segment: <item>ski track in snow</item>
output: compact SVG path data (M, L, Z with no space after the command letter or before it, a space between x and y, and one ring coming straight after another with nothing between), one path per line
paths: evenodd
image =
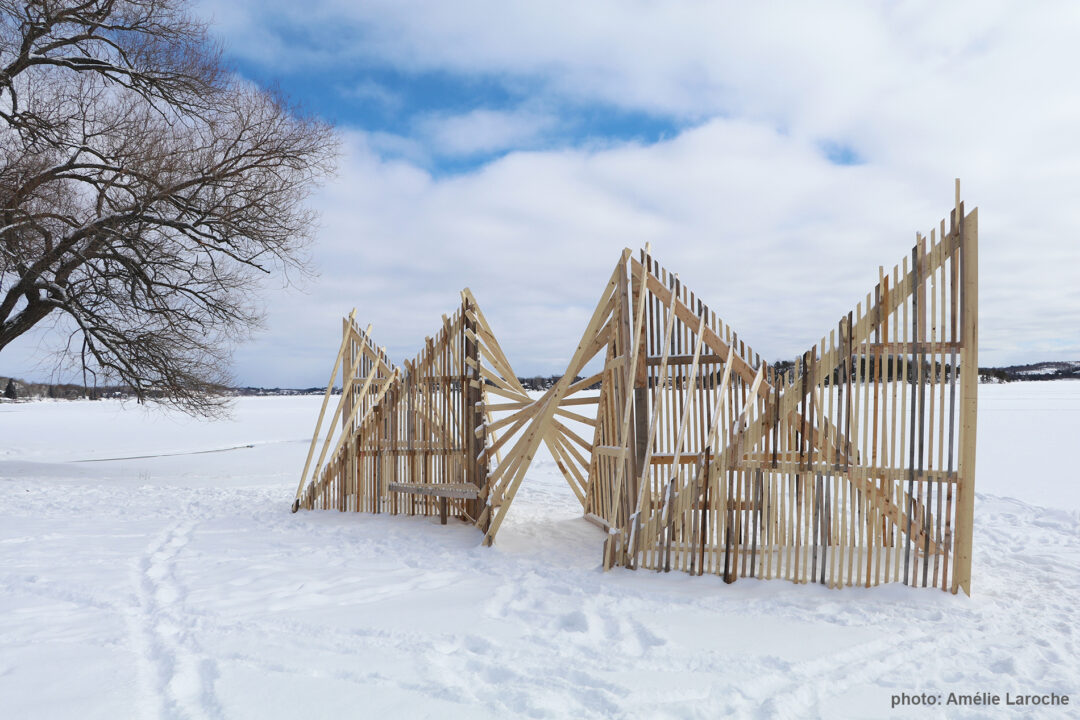
M192 636L192 621L184 612L185 589L177 577L177 558L189 544L196 524L186 520L172 524L158 536L138 562L134 581L137 586L139 625L143 636L138 644L142 651L141 671L147 676L141 681L150 687L162 718L222 717L221 709L214 692L217 669L215 660L201 656Z
M830 590L820 586L742 579L728 586L718 577L598 568L602 534L586 522L549 458L538 457L493 548L481 548L476 530L452 521L333 512L288 512L305 446L284 441L259 445L221 466L227 455L173 456L81 467L0 461L0 717L146 717L173 718L369 716L592 718L987 717L986 709L889 709L889 695L902 692L1054 692L1080 695L1080 512L1050 509L980 491L976 499L974 598L895 585ZM246 440L211 437L206 444ZM1007 717L1031 716L1014 708Z

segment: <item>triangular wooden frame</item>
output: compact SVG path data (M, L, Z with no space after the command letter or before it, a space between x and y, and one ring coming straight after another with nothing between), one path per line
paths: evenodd
M487 529L485 508L489 493L488 456L498 459L497 445L500 439L498 428L492 428L492 396L520 403L529 401L473 296L467 288L461 292L461 306L450 316L443 315L440 327L414 359L397 368L371 338L371 326L362 331L355 321L355 310L343 322L343 338L326 391L292 510L317 508L416 515L439 515L443 523L450 514ZM317 461L312 465L322 425L341 368L342 392L326 433Z
M886 276L882 269L874 291L784 374L767 365L685 287L644 252L636 259L624 250L562 378L540 398L502 419L503 444L517 438L493 469L491 520L483 542L491 545L541 441L547 445L590 520L608 530L603 565L717 573L730 582L741 576L778 577L833 586L899 581L969 593L977 388L977 210L965 215L958 186L949 228L918 239L911 257ZM560 421L560 417L589 422L595 431L591 444ZM578 381L579 373L601 352L606 360L602 372ZM571 404L597 403L596 419L575 416ZM573 396L600 382L599 396Z

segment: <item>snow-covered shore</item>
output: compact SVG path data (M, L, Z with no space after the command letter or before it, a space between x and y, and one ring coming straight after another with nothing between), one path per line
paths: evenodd
M943 706L950 693L1067 694L1071 705L1036 709L1041 717L1075 717L1080 700L1080 490L1073 457L1080 426L1080 381L981 386L973 598L898 586L838 591L777 581L739 580L599 569L601 531L581 519L578 505L548 456L535 461L493 548L482 548L474 528L427 519L289 510L320 397L240 398L233 420L205 423L114 402L48 402L0 405L0 718L538 717L1025 717L1031 707ZM890 705L901 694L942 698L935 707Z

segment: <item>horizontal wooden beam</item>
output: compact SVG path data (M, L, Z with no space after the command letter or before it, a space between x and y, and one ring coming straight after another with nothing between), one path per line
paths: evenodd
M926 342L865 342L854 346L854 353L858 355L871 354L891 353L905 355L917 352L924 353L949 353L962 351L963 347L961 343L949 342Z
M465 483L428 484L392 482L387 485L388 490L394 492L458 499L476 499L479 493L477 486Z
M933 482L956 483L957 472L929 470L913 470L904 468L888 467L852 466L848 470L836 469L835 463L821 463L778 462L774 468L769 459L738 461L733 469L738 470L762 470L794 475L796 474L807 475L813 474L825 477L848 477L872 480L877 479L895 481L907 481L913 478L917 482Z
M388 447L382 447L361 449L356 452L356 457L395 456L413 456L426 454L430 456L438 456L447 455L464 454L465 451L463 447L454 447L448 448L444 447L412 448L386 446Z
M603 530L608 531L611 526L605 519L593 513L585 513L584 519Z
M672 355L668 357L667 365L689 365L693 363L693 355ZM727 357L716 354L702 354L699 360L701 364L708 363L723 362ZM650 356L645 359L648 366L658 366L661 362L661 356Z

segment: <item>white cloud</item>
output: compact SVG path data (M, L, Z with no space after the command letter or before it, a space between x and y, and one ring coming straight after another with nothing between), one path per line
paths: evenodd
M661 3L557 0L546 4L481 0L451 3L387 0L355 3L337 0L298 6L283 2L233 3L220 24L232 50L285 68L340 64L345 59L365 59L407 70L535 78L553 93L697 119L725 111L770 118L782 124L830 130L894 108L909 116L916 109L902 103L920 96L928 100L959 99L954 92L942 94L938 78L965 75L976 83L995 82L1001 90L1035 96L1047 85L1068 76L1077 26L1077 8L1072 3L1044 4L1035 9L1000 2L934 3L718 3L689 1ZM275 27L293 28L308 41L280 52L267 39L271 18Z
M399 93L395 92L383 84L367 79L350 86L343 87L340 91L344 96L359 102L373 104L386 112L393 112L398 110L402 107L403 101Z
M512 148L526 148L534 145L543 139L544 134L556 125L556 118L550 115L526 110L505 111L477 109L465 113L453 115L433 114L420 118L417 123L418 134L425 139L432 152L448 156L469 156L497 152Z
M889 269L910 251L916 229L927 233L952 206L952 178L943 174L930 183L912 183L874 164L846 167L830 164L813 144L748 121L712 120L667 142L647 146L628 144L603 149L512 153L472 174L436 179L407 162L381 160L362 133L352 133L343 176L320 197L326 228L316 251L323 275L307 299L277 299L271 310L271 334L247 353L252 357L269 354L278 346L303 347L306 359L288 367L314 385L327 370L342 316L354 305L395 358L411 356L437 327L440 315L455 308L460 287L471 286L519 373L560 373L622 248L652 243L655 256L769 360L794 356L823 336L876 282L878 264ZM1080 307L1073 288L1080 247L1057 236L1029 235L1017 221L1039 210L1014 203L1009 185L976 180L964 185L968 203L981 205L982 323L983 365L1031 357L1079 357ZM1011 206L1013 218L994 210Z

